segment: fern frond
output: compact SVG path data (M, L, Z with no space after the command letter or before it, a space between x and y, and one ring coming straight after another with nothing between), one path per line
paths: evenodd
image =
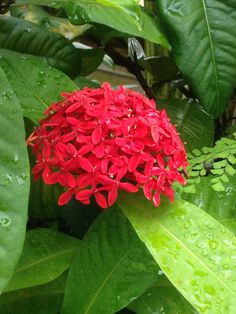
M234 133L232 138L222 138L216 142L214 147L204 147L200 150L194 149L191 154L188 154L189 165L188 169L188 173L187 186L183 188L185 192L190 193L194 193L195 185L200 182L200 178L207 175L211 173L214 177L211 179L212 187L215 191L225 191L224 183L226 183L229 181L228 176L232 176L236 174L235 165L236 167L236 133Z

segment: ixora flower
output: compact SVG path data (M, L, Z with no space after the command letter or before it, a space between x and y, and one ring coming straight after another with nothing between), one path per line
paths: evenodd
M152 200L155 206L159 206L161 193L167 195L172 202L174 198L174 192L171 186L176 181L184 184L185 180L179 171L182 167L185 171L187 165L186 152L174 126L170 122L164 110L157 111L155 102L134 91L121 87L114 91L108 83L104 83L102 87L97 89L86 88L72 93L61 93L64 100L53 104L45 111L46 118L40 121L40 125L27 140L27 144L31 146L37 160L32 172L36 180L41 177L46 184L54 184L58 183L65 188L65 192L60 196L58 203L62 205L68 203L72 196L84 204L90 204L90 198L94 196L99 206L103 208L110 206L116 201L118 190L124 190L130 192L137 192L141 187L147 200Z

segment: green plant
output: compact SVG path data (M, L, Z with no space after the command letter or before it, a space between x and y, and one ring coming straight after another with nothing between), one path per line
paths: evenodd
M185 190L185 192L187 188L189 191L196 192L194 188L194 184L200 183L201 177L206 176L208 172L214 175L214 176L211 180L213 190L218 192L225 191L224 184L225 183L229 182L228 176L233 176L236 172L234 167L236 163L236 157L235 159L236 149L236 134L233 134L233 139L223 137L215 143L215 147L204 147L200 150L194 149L191 154L188 154L188 159L190 164L188 168L188 175L191 179L188 179L188 184Z
M234 314L236 306L236 266L235 262L236 242L236 197L235 167L236 159L235 114L236 62L236 4L234 0L177 0L145 1L145 8L141 7L138 0L98 0L84 1L18 0L13 4L11 0L0 3L0 127L0 293L0 313L68 314L157 313L215 313ZM118 65L129 71L143 89L147 97L155 99L158 110L165 109L186 147L189 158L185 187L177 190L173 204L163 196L157 208L139 192L134 194L122 192L113 206L103 212L91 196L89 206L74 199L62 206L57 205L58 196L64 192L59 185L46 185L41 181L35 182L30 174L36 160L27 149L25 141L39 125L39 120L44 117L44 111L52 104L62 100L61 92L69 93L84 87L98 88L101 83L91 79L91 75L102 63L114 68ZM129 168L135 171L135 164L139 161L134 157ZM166 193L172 199L172 192L166 189Z

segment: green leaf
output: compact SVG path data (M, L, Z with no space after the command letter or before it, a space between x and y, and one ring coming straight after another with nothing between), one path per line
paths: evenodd
M3 70L0 65L0 153L0 241L0 293L2 292L11 277L22 250L25 235L25 231L27 219L28 198L29 190L29 165L27 151L25 143L25 133L22 114L19 103L13 89L8 80Z
M187 185L187 186L183 188L183 191L187 193L194 194L195 196L196 190L195 185Z
M10 10L12 16L19 17L23 19L31 22L43 28L44 30L58 33L70 40L74 39L76 37L83 35L92 25L86 24L81 26L77 25L72 25L68 19L54 16L52 16L47 12L41 8L36 6L21 6L11 5Z
M177 67L171 58L164 56L151 56L153 57L148 57L138 60L139 65L145 70L151 74L155 83L159 83L163 81L168 81L172 79L176 76L178 72L178 68Z
M215 218L236 234L236 197L235 199L236 191L236 176L228 176L228 182L224 183L225 192L216 192L212 189L211 184L212 178L220 180L210 175L209 176L202 178L200 184L195 185L196 191L194 195L189 195L186 193L181 194L182 198L192 203L201 208L207 212Z
M97 23L106 25L123 33L127 33L134 36L142 37L148 40L161 45L164 47L169 48L169 44L163 32L158 19L138 5L138 1L126 0L92 0L88 2L87 0L80 0L79 2L75 0L66 1L62 0L53 1L49 0L18 0L16 4L34 4L51 6L57 8L63 8L66 12L72 24Z
M67 204L63 207L63 211L61 216L63 220L66 229L70 235L79 239L83 239L88 230L92 224L93 222L101 212L101 209L97 204L94 199L92 201L91 199L91 204L89 206L89 211L87 205L80 203L78 205L78 201L74 198Z
M172 286L161 286L149 288L143 295L129 305L128 308L133 311L137 314L148 314L163 313L170 314L174 313L189 314L198 313L194 309L183 297L175 288L176 287Z
M236 302L236 265L234 257L236 250L236 239L231 232L209 215L194 205L183 200L176 201L172 204L163 200L160 207L154 208L151 202L145 199L140 192L139 194L130 194L128 198L126 194L121 194L118 203L132 224L140 238L145 244L163 271L173 284L194 307L201 313L234 313Z
M236 81L236 43L235 39L236 35L236 4L235 0L173 0L157 0L156 2L161 20L167 32L175 60L186 80L190 85L203 106L207 111L215 116L220 115L224 110L235 87Z
M228 164L227 161L228 160L222 160L220 161L214 162L213 167L215 169L220 169L224 167Z
M54 219L59 217L63 209L64 208L58 205L58 200L60 195L63 191L63 188L59 185L49 185L45 184L42 180L35 181L32 174L31 178L31 182L32 182L30 190L29 207L29 212L28 214L30 218L43 219ZM32 165L36 164L35 163L35 156L32 156Z
M230 181L229 180L228 177L224 174L220 177L220 180L226 183Z
M21 105L24 116L35 121L41 119L46 108L53 102L55 102L61 99L60 94L63 90L68 92L76 89L76 84L61 72L43 63L36 57L22 54L3 49L0 49L0 65L4 71L7 78L13 87L14 90Z
M236 158L232 155L231 155L227 158L230 163L234 165L236 164Z
M62 276L46 285L41 285L36 287L23 289L5 293L0 297L0 312L6 314L10 314L14 313L21 314L44 314L55 314L60 312L61 307L65 288L66 280L66 276L64 273Z
M103 59L104 53L102 49L78 49L73 46L71 42L59 34L46 31L30 22L14 17L0 17L0 48L7 49L40 57L41 62L43 61L73 77L79 74L82 75L87 75L92 72L95 71Z
M220 175L224 174L224 169L214 169L216 170L212 169L211 168L210 172L215 175Z
M198 177L199 175L199 171L192 171L188 172L189 177Z
M72 261L80 243L79 240L66 235L54 230L46 229L35 229L27 233L22 255L15 270L14 274L10 282L6 288L5 292L34 286L44 284L53 280L60 276L66 269L68 269Z
M206 174L206 170L204 169L203 168L200 172L200 176L205 176Z
M113 313L121 309L131 302L132 298L139 296L157 279L159 268L142 243L137 236L132 227L126 218L118 208L113 207L99 216L86 235L71 266L66 287L63 314L79 313Z
M221 192L225 191L225 188L223 184L219 181L220 182L215 183L217 184L212 185L213 190L217 192Z
M158 102L157 109L166 109L167 113L170 118L172 123L177 125L177 129L180 134L182 140L187 143L186 146L187 150L190 151L195 148L200 148L203 146L207 146L212 144L214 135L214 123L212 117L204 111L202 107L198 103L185 101L183 100L171 99L166 105L162 102Z
M233 167L228 164L225 168L225 171L230 175L234 175L236 172L236 171Z
M197 149L193 149L192 152L195 156L201 156L202 155L201 151Z

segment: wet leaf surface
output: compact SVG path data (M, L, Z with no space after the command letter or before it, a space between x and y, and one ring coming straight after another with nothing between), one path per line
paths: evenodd
M213 218L199 208L185 201L178 200L172 204L166 201L162 200L162 204L159 208L154 208L151 202L145 199L143 195L140 193L131 195L122 194L118 203L132 224L139 236L151 253L163 271L173 284L194 307L201 313L233 313L235 308L236 280L236 263L235 259L236 247L236 239L231 232Z
M3 290L11 277L22 250L25 234L27 215L29 188L29 165L27 151L25 141L25 133L21 108L15 93L0 65L0 85L1 89L0 98L0 292Z

